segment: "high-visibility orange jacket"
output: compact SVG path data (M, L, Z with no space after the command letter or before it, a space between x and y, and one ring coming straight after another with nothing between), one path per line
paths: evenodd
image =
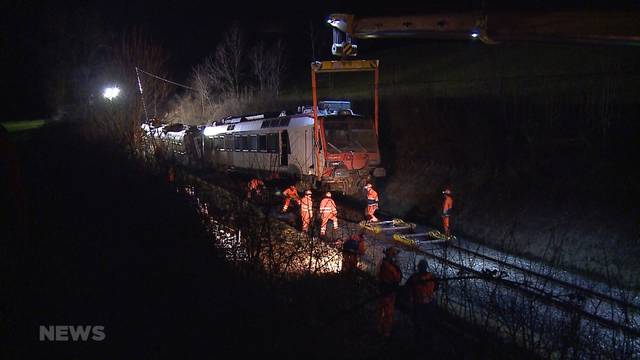
M320 212L321 216L328 215L337 215L337 208L335 203L333 199L328 197L325 197L320 203Z
M445 194L442 206L442 216L449 216L450 214L450 210L452 209L453 201L452 196Z
M364 237L359 235L353 234L350 238L350 240L355 241L357 244L356 248L357 250L357 254L361 256L365 254L366 250L366 246Z
M283 191L283 195L287 198L293 199L294 200L299 203L300 201L298 193L296 190L289 188L288 188Z
M400 269L392 260L386 257L382 260L379 271L378 278L381 292L387 292L397 288L402 278L402 274Z
M260 188L258 187L264 186L264 184L262 180L253 178L249 181L247 186L249 190L256 190Z
M414 304L425 304L429 303L433 300L434 292L437 288L438 284L435 280L432 273L428 272L416 272L407 280L406 285L409 290L409 294Z
M370 187L367 191L367 204L370 205L377 205L378 201L378 195L376 191L371 188Z
M305 216L312 216L313 214L313 209L312 200L311 196L304 196L301 201L300 204L300 210L302 215Z

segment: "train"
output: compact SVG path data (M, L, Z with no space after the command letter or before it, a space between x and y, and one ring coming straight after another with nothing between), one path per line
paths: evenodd
M220 168L267 177L290 178L300 182L302 187L318 189L324 191L339 191L346 195L358 194L371 177L385 177L385 170L381 165L378 137L372 119L353 112L350 101L319 101L317 109L318 122L314 124L313 107L300 105L295 112L260 113L227 117L207 125L193 126L174 124L156 127L148 124L142 126L149 137L161 140L173 158L183 164Z

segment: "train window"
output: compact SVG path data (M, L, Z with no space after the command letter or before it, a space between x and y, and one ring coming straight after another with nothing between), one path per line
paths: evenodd
M289 126L290 118L284 117L279 119L279 126L282 127L287 127Z
M225 145L224 143L225 150L229 151L233 151L234 144L233 139L233 135L228 134L230 135L225 135Z
M241 137L241 145L242 151L248 151L249 149L249 139L247 135L245 135Z
M269 120L263 120L262 125L261 123L261 128L266 128L270 127L270 125L271 121Z
M283 154L291 154L289 138L287 130L283 130L281 134L281 150Z
M235 124L231 124L233 125L229 125L227 128L227 131L233 130L235 126Z
M258 151L262 152L266 152L267 150L267 135L259 135L258 138Z
M236 151L240 151L242 150L241 137L242 136L236 135L234 137L234 150Z
M268 152L275 153L279 152L278 151L278 133L272 133L267 135L267 148Z
M253 135L249 136L249 150L254 152L257 151L258 147L258 138L256 135Z

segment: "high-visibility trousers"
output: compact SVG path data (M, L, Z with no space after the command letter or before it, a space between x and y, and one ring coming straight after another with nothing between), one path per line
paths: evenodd
M303 232L309 231L308 230L312 217L312 212L306 211L301 211L302 229Z
M292 200L292 198L288 197L286 197L284 201L283 208L282 207L282 212L286 212ZM297 202L296 203L298 202L294 199L293 200Z
M377 217L375 217L374 213L378 208L378 204L377 203L373 204L368 204L365 210L365 215L367 220L376 222L378 221Z
M320 233L321 235L325 235L328 221L331 220L333 223L333 227L334 231L338 229L338 220L336 214L331 212L324 212L326 213L321 213L321 226Z
M388 294L381 297L378 306L378 319L379 331L381 335L386 336L390 336L393 322L393 317L395 301L395 293L391 293L393 294Z
M442 224L444 233L446 236L450 236L450 222L449 215L443 215L441 216L442 220Z

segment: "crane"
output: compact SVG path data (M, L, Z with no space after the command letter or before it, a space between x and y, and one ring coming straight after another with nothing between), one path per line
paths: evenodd
M633 11L626 12L620 11L598 12L576 11L557 11L553 12L499 12L493 13L475 12L383 17L358 17L352 14L331 14L326 22L333 28L333 39L332 52L334 56L357 56L357 45L353 39L395 38L404 37L451 40L461 40L476 39L486 44L494 45L502 42L517 41L571 42L640 45L640 13Z

